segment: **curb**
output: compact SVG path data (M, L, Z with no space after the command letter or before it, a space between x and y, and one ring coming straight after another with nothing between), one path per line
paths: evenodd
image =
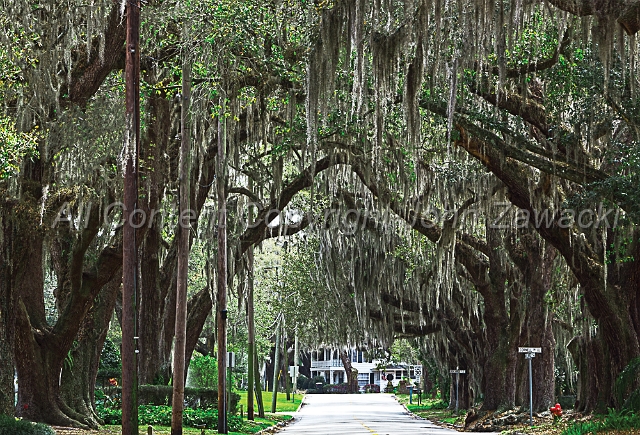
M298 413L302 407L304 405L307 398L307 394L303 395L302 400L301 400L299 405L295 412L296 413Z
M466 432L464 428L446 423L441 422L428 419L420 416L410 411L405 404L399 401L395 395L393 397L396 399L397 403L401 405L410 416L415 419L427 421L439 427L449 429L455 430L458 432Z
M290 418L292 419L282 421L277 423L277 424L268 428L266 428L256 433L255 435L261 435L274 434L278 432L295 420L295 417Z
M291 419L282 421L273 426L266 428L258 432L254 435L263 435L274 434L278 432L283 429L291 423L295 421L296 419L293 415ZM308 396L304 395L297 409L292 414L298 413L304 404L307 397Z

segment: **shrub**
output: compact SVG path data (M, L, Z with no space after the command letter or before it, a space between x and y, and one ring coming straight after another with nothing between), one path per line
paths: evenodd
M567 429L561 434L565 435L581 435L613 430L618 431L623 431L640 428L640 415L628 412L621 412L610 409L607 415L598 419L587 422L582 422L576 423Z
M634 358L623 370L615 381L614 390L618 403L622 405L622 409L633 411L640 411L640 388L637 388L638 376L640 373L640 358Z
M310 383L310 379L304 375L300 374L298 377L296 387L300 390L305 390L309 388L310 388L309 381ZM315 385L312 386L315 387Z
M138 389L138 403L141 405L165 405L170 406L172 401L173 391L172 386L156 385L141 385ZM184 391L184 400L187 407L203 409L217 407L217 389L195 388L186 387ZM96 404L103 403L105 407L116 409L120 406L120 399L121 387L110 388L113 398L106 397L99 389L96 393ZM236 413L240 397L236 392L231 393L231 412Z
M380 386L376 384L366 384L364 387L365 394L366 393L380 393Z
M152 425L171 426L172 408L169 406L140 405L138 410L139 412L139 425ZM218 417L217 409L197 409L185 408L183 412L183 425L189 427L195 427L203 425L210 429L217 427ZM122 418L122 411L119 409L109 409L101 406L97 406L97 412L99 417L104 420L105 424L121 424ZM238 416L231 415L228 420L229 428L232 431L237 431L242 428L242 419Z
M171 386L152 385L141 385L138 389L138 402L142 405L171 405L171 401L173 393L173 390ZM185 399L186 397L186 391L185 393Z
M188 384L193 387L198 388L217 388L217 362L216 358L207 355L205 356L198 356L191 359L188 372Z
M105 378L119 378L121 374L121 357L119 348L113 341L107 338L104 343L100 358L98 373L98 377L102 379Z
M326 380L325 380L324 376L316 376L312 378L309 381L308 387L311 388L316 388L316 384L319 383L320 383L323 385L327 384Z
M446 409L449 407L449 403L443 400L438 400L440 401L437 401L427 405L427 409L431 410L432 409Z
M326 393L333 394L347 394L348 392L349 384L345 383L341 384L331 384L325 385L322 390Z
M12 416L0 415L0 435L55 435L54 429L42 423L35 423L25 420L16 419Z

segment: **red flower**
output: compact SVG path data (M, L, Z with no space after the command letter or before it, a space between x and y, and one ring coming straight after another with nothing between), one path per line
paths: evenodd
M27 410L29 409L29 405L26 403L24 404L23 405L23 410Z
M551 413L552 413L554 417L561 417L562 415L562 409L560 404L556 402L555 406L554 406L549 409Z

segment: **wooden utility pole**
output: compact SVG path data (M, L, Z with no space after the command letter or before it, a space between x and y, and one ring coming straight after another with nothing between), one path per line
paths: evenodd
M182 424L184 402L186 342L187 306L187 286L188 272L190 217L190 159L189 110L191 87L191 66L185 55L183 62L182 89L181 127L181 142L179 166L179 211L177 285L176 292L175 343L173 357L173 389L171 435L183 435Z
M247 306L248 328L248 392L247 415L248 420L254 420L254 378L255 374L254 367L255 334L254 303L254 250L253 245L249 247L247 254L248 270L248 283ZM249 221L252 222L252 214L250 210Z
M224 113L224 95L221 102L220 114L218 116L218 144L216 180L218 207L218 226L217 243L218 247L217 258L217 334L218 386L218 433L228 434L227 415L226 380L227 360L227 351L226 347L227 331L226 323L227 315L227 236L226 213L226 131Z
M123 228L122 333L122 435L138 435L137 387L137 351L136 347L137 323L136 315L137 303L137 251L135 214L138 196L138 156L140 129L140 102L139 93L140 59L139 44L140 22L140 0L127 0L125 9L127 18L126 25L125 73L126 127L123 152L125 173L124 178L123 216L125 223Z

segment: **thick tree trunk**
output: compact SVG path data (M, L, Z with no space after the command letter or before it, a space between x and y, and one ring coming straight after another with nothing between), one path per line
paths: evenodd
M15 359L19 382L18 394L17 415L32 420L61 425L89 427L79 421L83 417L67 411L59 395L59 378L63 363L74 337L67 337L68 346L64 346L61 342L60 337L53 334L45 319L43 287L44 287L43 268L43 232L37 228L30 228L26 222L15 227L21 243L13 245L13 258L17 265L14 277L17 298L14 312L15 320Z
M435 397L434 393L436 389L431 377L432 376L427 369L427 365L423 365L423 384L422 388L425 395L430 394L433 399Z
M550 247L543 256L539 256L540 261L535 269L536 275L531 282L530 291L531 298L527 313L526 333L527 332L526 342L530 347L542 347L542 353L537 355L532 362L533 394L533 408L534 412L544 411L555 402L555 375L554 371L555 353L555 340L552 329L552 316L547 305L544 301L546 291L550 288L553 263L556 251Z
M485 310L485 321L487 325L486 333L487 335L487 357L483 365L483 389L484 395L483 410L489 410L508 409L513 407L515 403L515 384L514 380L515 374L510 372L508 363L510 347L508 340L508 334L505 333L505 325L502 319L493 315L488 316Z
M144 242L141 269L140 350L139 376L141 384L167 384L171 378L171 354L175 323L175 292L171 291L177 284L177 238L172 242L161 265L160 260L162 248L161 221L154 221ZM178 135L176 118L172 118L170 104L165 95L150 98L149 143L155 145L149 149L154 160L160 161L169 148L175 148L167 139ZM202 166L191 171L190 184L190 207L199 214L214 183L217 147L208 150ZM158 208L169 174L154 171L149 175L147 185L149 201L147 214ZM191 355L194 346L202 328L197 326L203 310L194 305L194 321L188 320L187 333L187 348L186 355ZM192 223L191 240L197 229L197 217ZM190 307L188 317L192 318Z
M470 374L466 363L464 360L456 361L455 359L451 359L449 365L452 369L456 368L467 371L466 373L457 375L450 373L450 392L449 409L456 410L456 395L457 393L458 409L461 410L465 410L470 408L471 404L471 399L469 379Z
M487 224L487 243L489 247L489 259L490 263L489 276L490 283L486 286L478 289L484 300L484 313L486 345L486 358L483 364L483 389L484 395L483 410L511 409L515 404L515 366L510 363L512 349L510 317L506 310L505 277L504 266L499 255L499 249L502 245L496 229L492 229Z
M89 308L88 302L93 300L89 288L94 286L101 289L103 282L112 278L114 274L105 274L102 278L83 283L83 300L79 304L77 300L77 291L73 291L54 327L44 325L36 327L31 319L39 319L39 315L30 313L22 299L18 300L15 312L16 319L15 356L19 381L18 408L18 415L32 420L67 426L88 427L92 419L92 412L80 413L67 405L60 393L61 372L64 364L73 364L73 344L86 313ZM107 269L116 270L115 264L110 264ZM109 262L117 264L117 257L113 257ZM83 366L89 362L81 358Z
M14 330L15 324L13 287L11 268L11 258L12 232L10 218L4 211L10 209L9 205L4 202L0 216L0 415L14 415L15 409L15 403L14 376L15 368L13 356L14 344Z
M60 204L50 202L56 196L52 162L35 158L26 160L20 175L19 221L14 219L10 246L2 242L3 249L8 248L13 267L10 277L5 282L11 285L11 300L16 330L14 348L19 387L17 414L33 420L69 426L87 426L80 422L86 417L69 408L60 395L60 376L64 361L72 347L80 325L98 291L111 277L117 268L118 260L117 250L107 246L99 255L92 267L83 270L86 250L96 234L99 223L98 213L93 213L89 228L79 230L63 261L70 272L65 281L65 288L59 287L62 300L58 301L59 315L55 325L48 325L44 310L43 277L43 240L55 240L57 231L52 231L50 210L58 210ZM123 56L124 33L120 18L119 5L114 5L111 9L105 33L107 42L103 56L91 55L93 61L77 63L73 70L74 88L60 94L60 105L67 108L70 103L82 105L94 94L104 79ZM43 216L38 212L42 206L44 184L51 187ZM60 112L49 111L50 118L42 120L43 124L54 121ZM64 199L64 193L58 199L63 202L73 198ZM50 153L40 151L41 158Z
M40 224L40 215L24 216L19 221L13 220L13 232L14 242L11 247L11 256L14 266L9 282L13 283L15 328L14 354L19 383L17 414L28 419L69 426L88 427L87 421L91 421L91 414L82 414L69 407L60 394L60 380L64 362L71 363L71 351L81 325L98 292L113 276L118 269L121 258L114 247L108 246L98 253L95 263L85 269L86 252L99 230L101 217L99 213L92 213L83 228L72 231L66 222L51 226L52 216L45 214L44 223ZM58 279L58 286L55 292L58 315L55 325L49 325L45 316L44 299L44 288L43 251L45 236L50 242L51 261ZM23 194L20 205L26 209L38 210L42 195L40 167L42 163L38 160L28 165L23 182ZM50 204L51 209L57 209L61 204Z
M139 344L140 348L139 361L139 380L141 385L147 384L154 385L167 385L171 377L170 348L163 342L164 334L174 335L165 330L165 313L167 309L167 295L165 289L169 288L160 283L159 269L160 239L160 224L153 224L149 231L142 248L143 252L141 256L141 293L139 327Z
M206 320L212 310L213 304L210 294L210 289L205 287L193 296L188 302L187 327L185 359L185 381L188 370L191 357L196 346Z
M72 349L68 363L63 366L60 391L62 398L68 406L79 414L86 416L85 423L93 428L102 423L95 412L95 398L94 394L101 353L107 334L117 298L120 294L121 276L117 275L103 287L90 311L83 322L78 335L77 345Z
M579 371L577 391L577 400L575 406L576 411L585 412L600 409L608 403L610 391L610 386L605 386L598 384L602 379L606 379L609 374L607 370L610 366L606 361L607 356L601 341L598 337L592 337L586 338L582 336L574 338L569 344L568 347L574 361L575 361Z
M348 393L358 393L358 381L357 377L358 371L353 369L349 356L346 350L340 350L340 356L341 360L346 373L346 381L348 384Z
M596 376L598 388L590 393L598 396L598 407L604 411L607 406L615 406L615 400L612 393L612 382L631 360L640 355L640 345L637 322L633 320L640 283L638 279L638 245L635 241L623 255L631 255L634 261L622 262L614 267L608 267L606 263L611 260L618 262L615 251L613 258L606 258L598 240L591 240L592 236L585 233L583 238L573 234L573 229L560 224L561 215L555 215L550 225L536 225L535 229L541 237L554 246L564 258L583 288L586 302L592 315L598 323L598 335L604 358L593 362L594 369L590 376ZM515 206L528 211L531 216L537 216L540 210L551 209L542 190L531 191L528 182L531 173L527 168L512 159L506 159L499 148L503 145L498 138L485 141L475 136L470 136L469 131L475 128L464 120L457 124L462 137L456 143L475 157L501 180L508 188L509 199ZM607 240L614 240L613 233Z
M166 255L166 267L161 269L162 229L162 216L157 214L149 224L148 232L142 245L140 291L139 339L138 343L140 351L138 365L140 384L167 385L171 377L171 347L173 338L175 303L167 298L174 283L174 276L177 260L175 242ZM168 138L177 135L171 130L174 122L170 115L171 105L164 94L150 96L148 105L149 119L148 136L144 139L142 160L149 160L149 166L155 167L157 162L162 160L168 148ZM142 207L149 217L159 210L167 180L167 173L158 169L149 172L145 178L143 188L146 192L146 199Z
M58 338L46 330L35 330L30 322L26 307L22 301L18 301L16 309L16 331L15 354L19 382L17 412L18 416L31 420L45 422L50 424L88 428L83 416L69 409L60 398L59 389L59 379L63 364L67 355L65 346L60 346Z
M551 246L547 246L532 230L522 229L518 235L514 235L507 240L507 249L511 257L523 276L525 285L528 290L524 327L519 338L519 345L526 347L542 347L542 353L536 355L532 362L533 398L533 408L535 412L546 410L554 401L555 395L555 375L554 371L555 351L555 340L552 329L552 316L544 299L547 291L551 288L554 262L558 252ZM528 364L522 355L518 355L518 403L528 406L529 402L529 385Z

